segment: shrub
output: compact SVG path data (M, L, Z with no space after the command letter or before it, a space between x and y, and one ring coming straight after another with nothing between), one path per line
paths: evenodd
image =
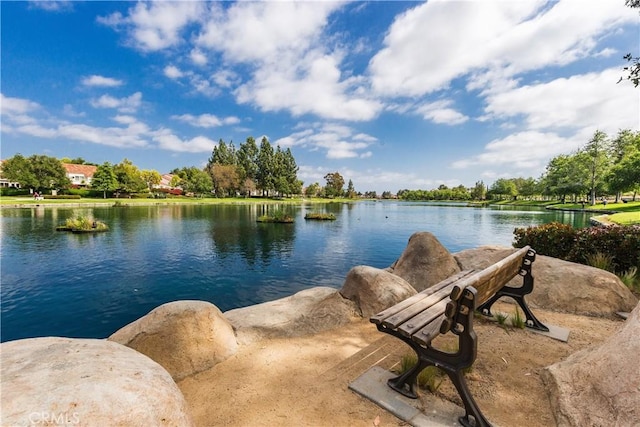
M514 230L515 240L514 247L523 247L528 245L535 249L537 253L561 259L566 259L575 241L577 232L571 225L554 222L534 227L522 228L517 228Z
M0 187L0 196L14 196L29 195L31 191L27 188L4 187Z
M310 220L336 220L336 216L332 213L308 213L305 215L305 219Z
M257 218L257 222L263 222L284 223L290 223L295 222L293 218L283 210L278 209L273 211L270 215L263 215Z
M44 195L43 197L48 200L53 199L81 199L81 196L76 194L63 194L59 195Z
M579 230L575 243L567 258L568 260L585 264L587 263L587 256L600 252L610 255L612 259L613 266L612 271L625 271L634 266L637 266L640 259L640 226L608 226L606 227L588 227Z
M592 254L587 254L585 258L586 260L586 264L606 271L613 272L614 268L613 258L611 255L600 252L597 252Z
M565 260L584 264L588 264L588 257L593 257L599 252L611 257L612 270L622 272L640 264L640 226L622 226L590 227L575 229L569 225L557 223L551 223L540 226L524 228L516 228L514 232L515 238L514 247L522 247L528 245L535 249L537 253Z
M640 292L640 274L638 274L638 267L634 266L620 274L619 277L624 284L631 290L636 292Z

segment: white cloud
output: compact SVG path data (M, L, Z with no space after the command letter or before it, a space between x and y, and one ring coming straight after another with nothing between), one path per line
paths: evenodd
M547 164L549 159L559 154L573 151L585 142L575 138L565 138L551 132L525 131L511 134L501 139L496 139L488 143L484 148L484 152L472 157L456 161L451 165L455 169L462 169L472 166L482 165L480 166L507 167L518 170L539 171Z
M362 133L354 134L354 130L346 125L330 124L314 124L301 126L302 130L275 141L274 143L284 147L299 146L303 146L308 148L313 151L320 150L325 151L327 159L364 158L372 157L372 151L363 151L377 141L375 137Z
M222 69L224 70L219 70L215 73L214 73L212 77L215 83L220 87L225 88L229 88L236 84L240 82L240 76L232 70L228 69Z
M109 87L115 87L123 85L123 82L124 81L108 77L97 75L92 75L82 79L82 84L86 86Z
M637 129L640 116L640 105L638 95L629 82L616 83L620 76L620 69L614 68L599 72L554 79L547 82L516 87L509 91L489 95L486 99L485 115L482 120L504 121L508 128L523 129L492 141L485 146L482 153L452 163L453 168L460 169L476 166L500 167L501 173L505 173L505 168L510 171L512 176L528 172L531 177L541 173L550 159L560 154L569 153L584 145L597 129L613 136L619 129ZM491 170L484 173L499 175Z
M314 114L327 119L339 119L360 121L373 119L383 108L382 103L363 95L355 95L360 82L356 79L341 80L341 72L339 68L340 58L336 55L323 55L318 51L310 53L291 68L286 69L281 66L263 66L255 72L253 80L239 87L236 92L238 103L255 103L264 111L273 111L288 110L295 116Z
M170 117L173 119L178 120L189 124L196 127L210 128L217 127L225 125L232 125L240 123L240 119L234 116L229 116L224 118L220 118L214 115L210 114L204 114L197 116L189 114L185 114L181 115L174 115Z
M30 0L29 2L30 6L51 12L64 12L73 10L73 2L69 0Z
M206 10L206 3L194 1L182 1L178 2L140 2L128 10L129 16L123 17L121 13L117 12L106 17L98 17L98 22L116 29L124 28L128 34L130 43L135 47L143 51L156 51L175 46L183 41L181 33L188 24L199 21Z
M164 68L163 72L165 76L171 79L177 79L182 77L185 75L180 69L173 65L169 65Z
M637 93L628 81L617 82L621 74L621 70L613 68L599 72L572 76L568 78L560 78L544 83L522 86L503 93L488 96L486 100L487 104L485 108L486 118L501 120L515 120L522 118L527 129L542 130L553 130L564 129L574 130L586 128L592 130L599 129L611 134L622 128L638 128L640 113L640 106Z
M202 136L198 136L187 140L183 140L177 136L169 129L162 129L156 132L155 131L152 138L158 145L161 149L178 152L202 153L210 153L216 144L213 140Z
M97 99L91 100L91 105L95 108L113 108L123 113L131 113L136 111L141 106L142 98L141 92L137 92L128 97L120 98L116 98L109 95L104 95Z
M196 48L190 51L190 58L193 63L199 66L203 66L207 64L208 60L206 55L199 49Z
M227 61L249 63L256 61L263 63L275 62L281 59L285 53L306 51L320 34L321 30L327 23L328 16L343 5L339 2L238 2L225 9L214 5L211 9L210 18L196 41L201 47L223 51Z
M385 48L372 58L369 65L373 86L378 93L388 96L417 96L447 88L455 78L472 75L469 89L481 89L487 86L499 88L517 74L550 66L564 65L593 54L598 40L620 24L637 22L637 13L624 6L623 2L598 1L580 2L565 0L551 3L541 0L512 2L485 1L479 2L448 2L428 1L398 16L385 37Z
M40 105L37 103L26 99L9 97L4 96L4 94L0 93L0 106L2 115L9 115L9 116L25 114L36 110L40 108Z
M442 100L424 104L416 109L417 113L423 116L424 119L439 124L455 125L463 123L467 121L468 117L452 108L453 101L449 100Z

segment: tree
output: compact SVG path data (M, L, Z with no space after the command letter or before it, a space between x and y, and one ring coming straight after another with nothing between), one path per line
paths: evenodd
M634 85L634 87L638 87L640 83L640 57L634 57L631 53L627 53L623 58L630 64L622 68L627 74L626 79L631 81ZM628 7L635 8L640 7L640 0L626 0L625 3ZM624 79L626 77L621 77L618 83Z
M213 189L217 197L226 197L235 193L240 186L240 180L235 166L231 165L224 165L215 163L209 171L213 184Z
M582 151L586 156L588 162L586 166L589 174L589 183L590 201L591 205L595 205L597 189L603 187L605 177L608 173L610 167L609 148L609 144L607 136L604 132L597 130L590 141L586 144Z
M333 173L328 173L324 178L326 181L325 192L327 197L340 197L343 195L344 179L337 171Z
M346 197L352 199L356 198L357 196L352 180L350 179L348 182L346 193Z
M319 194L320 190L320 185L317 181L307 187L305 190L305 195L308 197L315 197Z
M628 129L618 131L617 135L611 142L612 161L614 164L609 174L605 179L610 191L615 192L616 196L616 202L619 202L621 193L625 191L635 190L637 188L633 177L634 171L629 169L629 165L634 165L634 160L630 158L635 156L640 150L640 132L633 132Z
M107 191L111 192L118 188L118 181L112 165L108 162L104 162L103 164L98 166L95 172L91 181L91 188L99 191L103 191L103 198L106 198Z
M125 158L122 162L114 166L114 170L118 183L118 190L127 193L134 193L143 191L147 188L147 184L144 180L140 171L131 161Z
M186 187L183 189L188 192L192 192L198 196L202 196L205 194L210 194L213 188L213 183L210 175L204 171L193 166L186 182Z
M275 167L274 150L267 138L263 137L261 141L257 158L257 164L258 168L256 178L257 187L262 190L263 196L268 195L270 191L275 189L275 174L274 176Z
M483 181L482 180L477 182L476 182L474 187L471 192L471 198L474 200L484 200L486 197L487 189Z
M22 188L31 188L36 191L68 188L71 184L63 164L57 159L53 157L42 155L35 155L25 158L21 154L16 154L15 156L6 160L2 166L4 176L9 180L19 182Z
M172 181L172 185L175 186L179 185L185 192L192 193L201 196L205 194L210 194L213 188L213 182L210 174L194 166L190 167L184 167L180 169L175 169L171 172L175 177L179 177L179 183L174 185L173 178Z
M513 198L517 197L517 188L514 181L510 179L500 178L493 183L488 191L493 195L497 195L501 199L503 195L509 198Z
M241 144L237 153L237 162L239 175L242 180L246 180L249 179L255 183L257 179L258 169L257 159L259 150L253 137L248 137L245 143Z
M161 182L162 178L159 172L155 170L141 170L141 177L145 182L150 192L152 191L154 186L159 184Z
M236 152L235 148L232 142L228 145L221 139L220 139L217 145L213 149L211 158L209 159L208 166L215 164L228 165L234 165L237 163Z

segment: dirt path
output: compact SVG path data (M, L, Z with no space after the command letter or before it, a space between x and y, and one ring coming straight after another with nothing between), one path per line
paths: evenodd
M370 322L363 320L338 329L303 338L269 340L242 347L235 356L209 370L183 380L178 384L188 401L197 426L391 426L406 425L394 416L348 389L348 384L369 368L372 364L361 362L368 350L384 344L386 353L375 363L390 370L404 353L410 353L410 349L398 340L380 333ZM478 321L475 329L479 337L478 358L467 378L474 397L487 418L498 425L507 426L525 425L545 427L555 425L547 394L539 374L543 367L561 360L578 350L601 342L621 327L623 321L570 315L534 310L541 321L570 329L569 343L565 343L527 331L500 327L494 322ZM445 381L435 394L457 403L461 403L452 385ZM513 312L513 305L497 304L493 312Z

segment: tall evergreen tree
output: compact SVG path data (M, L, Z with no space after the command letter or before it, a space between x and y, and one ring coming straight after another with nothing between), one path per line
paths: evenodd
M106 198L107 191L111 192L116 190L118 187L118 181L115 173L113 167L110 162L104 162L103 164L98 166L92 178L91 183L91 188L103 192L103 198Z
M270 191L275 190L275 177L274 173L275 167L275 154L272 146L266 137L262 137L257 159L257 164L258 168L257 172L256 181L257 187L262 190L263 195L268 195Z

